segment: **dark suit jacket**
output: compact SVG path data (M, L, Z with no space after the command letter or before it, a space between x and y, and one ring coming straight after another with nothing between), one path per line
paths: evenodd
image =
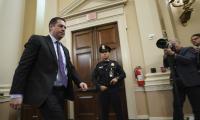
M51 36L43 36L33 35L25 45L25 49L23 53L18 66L15 72L11 89L10 94L22 94L23 96L23 103L39 106L44 102L48 95L51 91L57 76L58 68L56 54L54 48L53 43L50 37ZM66 91L66 99L73 100L74 96L73 92L73 88L72 79L78 87L81 81L73 65L71 64L68 49L62 45L65 54L68 73L68 85L65 91Z
M186 48L181 48L180 53L176 55L175 60L175 64L176 74L173 75L176 75L177 73L177 76L171 76L176 80L181 80L185 86L189 87L196 86L200 85L200 74L198 74L197 65L196 57L197 57L192 47L184 47Z

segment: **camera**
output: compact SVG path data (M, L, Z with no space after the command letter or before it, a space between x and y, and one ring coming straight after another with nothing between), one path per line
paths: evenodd
M162 49L169 48L173 51L175 51L175 45L169 42L169 40L164 38L162 38L158 39L158 41L156 43L156 45L157 47Z

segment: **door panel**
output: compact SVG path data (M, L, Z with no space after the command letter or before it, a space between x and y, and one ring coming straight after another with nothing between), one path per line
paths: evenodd
M78 73L80 73L81 78L88 78L83 80L89 85L89 87L92 86L91 81L90 83L91 79L91 75L87 73L91 73L91 54L88 50L88 52L77 54L77 69Z
M92 45L93 35L93 31L89 29L90 30L86 30L78 32L73 33L73 55L74 64L79 74L83 81L87 83L88 85L88 87L90 87L92 86L91 79L91 75L93 63L93 56Z
M89 88L89 90L85 92L82 92L75 88L76 95L74 105L75 103L75 120L99 120L99 107L97 95L98 93L94 90L95 86L92 84L91 79L91 75L93 70L96 65L100 60L100 55L98 51L99 46L103 43L108 45L112 48L111 55L111 59L118 61L121 65L121 54L119 42L118 31L117 25L116 23L112 23L106 25L98 26L82 30L76 31L73 32L73 56L74 64L81 78L88 84ZM127 118L127 110L125 93L125 89L123 90L121 94L123 108L123 112L125 117L126 120ZM109 118L109 120L116 120L116 116L113 111L114 110L110 109Z
M97 103L96 99L97 100L96 96L97 97L96 93L92 92L80 92L80 91L75 94L77 94L75 99L79 101L77 102L75 102L75 120L97 120L98 118L98 109L96 107Z
M94 55L92 46L93 40L93 36L94 34L92 29L85 29L87 30L78 31L73 33L73 56L74 64L77 70L77 71L84 82L86 82L89 88L92 88L93 86L91 80L92 67L94 63L93 62L93 57ZM75 115L75 120L96 120L98 115L97 109L96 107L97 103L96 99L96 93L91 90L91 91L84 92L80 91L76 88L75 89L75 103L74 101L75 109L74 107Z
M98 41L100 44L104 43L108 45L111 44L117 44L118 39L116 33L117 35L115 25L108 25L106 26L102 26L101 28L101 26L97 28L97 37Z
M75 38L76 42L75 41L76 44L76 49L86 48L90 48L92 44L91 37L92 39L92 31L88 30L89 31L84 31L76 34L76 40Z

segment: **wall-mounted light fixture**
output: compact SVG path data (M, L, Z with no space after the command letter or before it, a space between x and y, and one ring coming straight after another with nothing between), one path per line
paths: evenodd
M193 8L191 8L192 4L197 0L170 0L169 3L170 4L174 7L182 7L183 11L184 10L182 14L180 15L179 19L182 25L185 26L186 26L188 21L190 20L192 11L193 11Z

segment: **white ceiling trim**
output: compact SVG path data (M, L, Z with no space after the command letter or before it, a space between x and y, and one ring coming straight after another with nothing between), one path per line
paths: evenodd
M93 11L101 10L102 9L109 8L115 6L121 5L122 4L126 4L127 0L113 1L115 0L107 0L110 1L109 3L101 5L94 7L93 7L86 9L76 12L71 12L74 11L76 9L85 2L88 0L73 0L73 2L72 2L63 9L59 14L59 16L63 17L64 18L68 18L79 15L87 13Z

